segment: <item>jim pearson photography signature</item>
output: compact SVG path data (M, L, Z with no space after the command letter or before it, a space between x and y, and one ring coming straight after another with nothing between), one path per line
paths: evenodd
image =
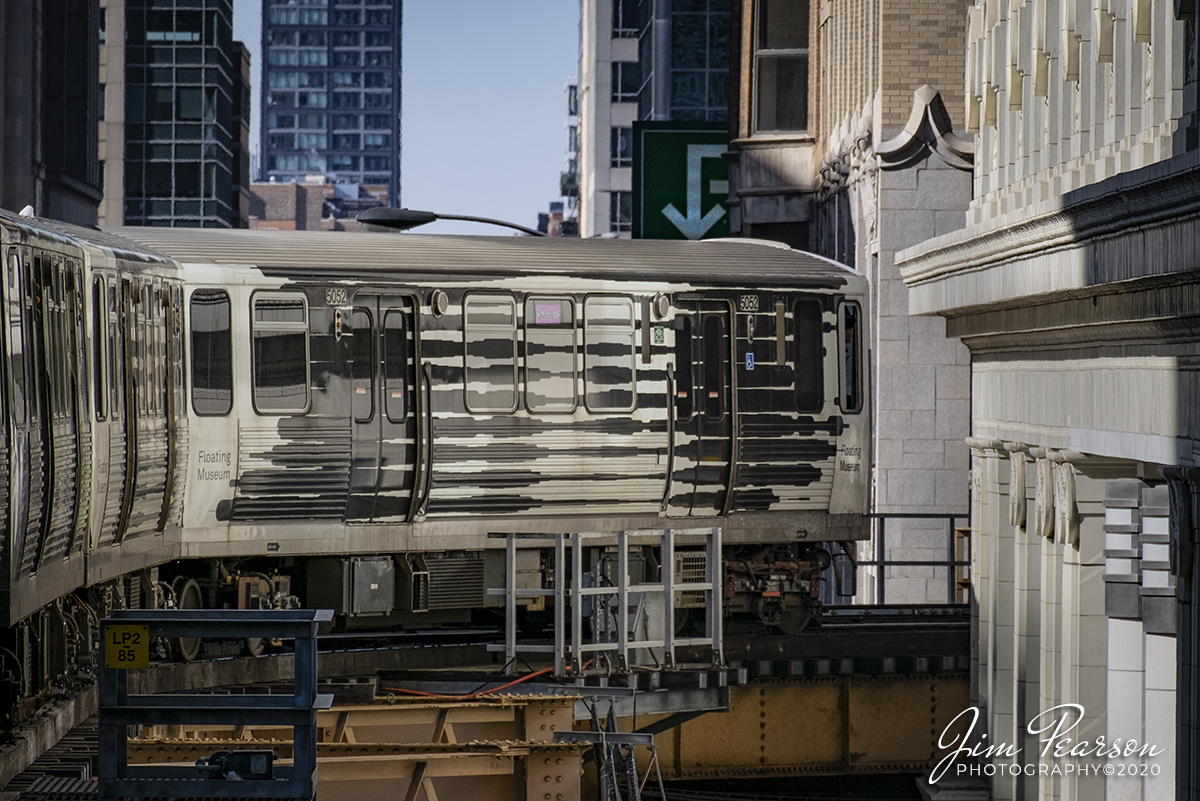
M953 749L934 768L929 778L931 785L943 778L953 766L957 766L956 774L993 775L1004 773L1032 775L1062 773L1092 773L1117 776L1117 766L1109 765L1098 766L1074 765L1062 766L1043 764L1041 760L1072 757L1108 760L1155 757L1165 750L1151 743L1140 743L1135 739L1115 738L1109 742L1102 734L1093 740L1077 739L1068 736L1084 719L1086 712L1082 704L1059 704L1042 712L1028 722L1025 731L1031 735L1044 735L1036 762L1018 762L1023 749L1001 742L986 743L988 734L974 734L981 715L979 707L969 707L957 715L944 729L938 741L938 749ZM966 731L960 736L950 733L964 716L969 718ZM1143 774L1158 775L1153 766L1144 766ZM1137 769L1129 771L1122 766L1121 775L1137 773ZM979 765L978 760L986 760L989 764Z

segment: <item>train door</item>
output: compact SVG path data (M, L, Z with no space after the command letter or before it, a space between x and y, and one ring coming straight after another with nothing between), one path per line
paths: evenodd
M76 517L77 439L71 331L75 321L66 283L66 265L61 257L47 253L34 253L36 359L41 364L40 403L44 411L42 428L45 457L43 469L47 514L43 517L36 555L28 548L24 566L34 570L36 565L65 555Z
M351 365L350 412L352 431L352 462L347 519L352 521L405 520L409 513L413 488L416 454L415 359L414 306L411 298L360 292L355 295L351 316Z
M140 355L134 306L135 288L131 279L121 278L119 286L119 295L117 299L117 330L116 335L120 356L117 366L118 373L117 380L121 382L120 394L124 436L124 461L121 471L123 480L120 491L121 506L114 538L116 542L122 542L127 533L132 512L137 474L138 441L137 434L138 397L135 385L135 376L140 368Z
M34 399L29 396L30 386L25 308L27 297L25 272L28 268L28 260L23 267L20 251L11 247L6 254L5 287L4 296L5 360L7 369L5 378L8 416L3 422L6 439L5 457L8 481L6 492L9 507L5 519L4 552L9 563L1 585L11 587L24 552L27 532L30 526L31 505L31 448L37 441L31 430L36 423L34 415ZM40 472L36 491L40 497ZM32 527L37 528L39 524L35 519Z
M681 299L677 303L675 388L676 437L671 492L671 506L687 508L690 516L710 516L723 514L728 507L733 451L733 373L731 369L731 305L726 301Z

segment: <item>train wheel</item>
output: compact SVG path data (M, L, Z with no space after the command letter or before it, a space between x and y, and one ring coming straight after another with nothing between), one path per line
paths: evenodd
M184 579L180 577L175 580L173 587L176 600L176 607L180 609L203 609L203 597L198 583L193 579ZM188 638L180 638L170 639L170 647L173 659L177 661L190 662L198 656L201 642L199 638L194 637Z
M783 635L798 635L813 619L813 614L807 609L785 609L775 620L774 625Z

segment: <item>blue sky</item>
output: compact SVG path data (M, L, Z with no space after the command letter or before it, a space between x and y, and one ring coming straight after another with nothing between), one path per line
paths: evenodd
M404 0L401 203L406 207L438 212L493 217L531 226L557 195L565 148L564 85L578 70L578 3L573 0ZM258 147L261 0L234 0L234 35L250 48L255 89L252 149ZM503 234L505 229L469 223L439 222L424 229L431 233Z

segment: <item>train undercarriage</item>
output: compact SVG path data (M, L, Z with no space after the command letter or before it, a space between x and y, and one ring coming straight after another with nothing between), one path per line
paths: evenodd
M333 631L346 633L393 630L428 630L500 621L504 600L487 589L504 586L505 552L492 550L341 557L294 557L186 560L168 563L73 593L0 633L0 729L8 731L46 702L95 680L99 655L99 620L113 610L135 608L219 608L262 609L329 608L335 611ZM727 546L723 551L723 616L758 621L767 633L796 634L821 616L820 576L830 565L829 551L817 544ZM156 658L182 662L217 656L258 655L281 644L272 640L203 641L193 638L156 642ZM519 587L554 589L554 548L520 550L515 573ZM616 548L600 546L586 548L584 584L611 583L618 572ZM629 580L633 584L661 581L663 568L659 548L638 546L629 553ZM540 637L553 621L553 598L523 599L519 612L523 636ZM675 554L674 575L677 584L705 575L705 552L681 547ZM693 625L704 604L701 594L679 591L675 601L677 630ZM599 604L586 625L598 626Z

